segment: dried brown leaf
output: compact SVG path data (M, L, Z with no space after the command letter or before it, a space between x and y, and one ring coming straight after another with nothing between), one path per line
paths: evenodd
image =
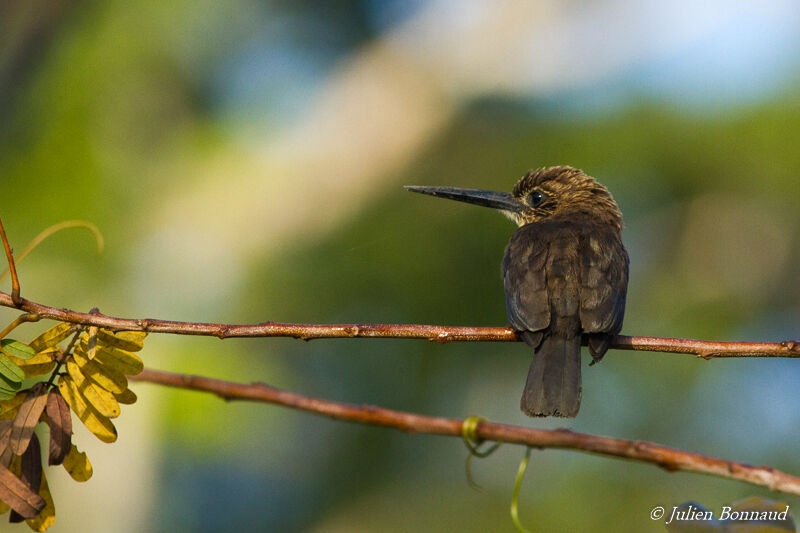
M20 515L24 518L35 518L44 507L46 503L43 498L33 491L19 478L7 468L4 466L0 465L0 499Z
M10 441L10 449L17 455L22 455L28 447L30 441L35 427L38 423L47 401L47 387L45 383L39 382L32 387L27 397L20 407L12 426Z
M11 429L13 422L12 420L0 420L0 450L4 449L8 446L9 442Z
M21 471L20 480L33 492L38 494L41 485L42 475L41 453L38 438L34 433L29 445L21 458ZM34 518L30 516L23 517L21 514L14 510L11 514L9 522L20 522L27 518Z
M49 488L44 470L42 471L41 486L39 490L39 494L46 503L45 507L40 511L39 515L35 518L26 520L26 522L33 531L42 532L55 523L55 506Z
M7 467L11 464L12 461L15 456L9 447L6 447L0 454L0 465Z
M49 456L48 465L57 465L63 462L70 450L71 445L72 425L71 414L68 406L66 402L58 389L52 389L48 395L46 409L50 431Z
M2 420L0 423L0 464L6 467L8 467L11 461L13 454L9 446L11 430L13 421L9 420ZM8 509L3 510L0 506L0 514L5 513Z
M41 458L41 450L38 437L34 434L31 439L29 445L21 459L21 480L27 484L33 491L38 493L41 482L42 465Z

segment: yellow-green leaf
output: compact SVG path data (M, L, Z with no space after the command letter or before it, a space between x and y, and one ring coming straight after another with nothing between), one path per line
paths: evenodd
M91 478L93 471L92 466L85 452L79 452L76 446L72 444L69 452L63 463L64 468L75 481L84 482Z
M107 391L118 394L122 393L127 389L128 385L127 379L123 373L108 365L103 365L96 361L89 359L84 349L80 345L73 351L73 358L80 368L82 373Z
M0 375L0 399L5 400L13 398L18 392L22 386L22 382L12 382L7 380L4 376Z
M19 408L26 399L28 392L25 390L14 395L14 397L0 401L0 420L13 420Z
M5 353L0 353L0 375L6 379L6 381L13 383L21 383L25 376L21 368L14 363Z
M131 389L127 389L121 393L115 393L114 395L117 400L120 404L124 404L129 405L134 404L137 400L137 396Z
M7 355L25 360L29 359L35 355L35 351L31 347L26 344L16 340L6 338L1 340L0 341L0 349Z
M128 351L138 351L142 349L144 339L147 335L147 332L137 331L122 331L114 332L104 329L99 329L98 336L99 346L108 346Z
M138 356L128 351L107 346L102 346L98 348L95 360L102 365L107 365L125 375L135 375L140 373L143 369L143 362Z
M70 376L60 376L58 386L61 393L65 400L84 425L99 439L104 442L109 443L116 441L118 435L116 429L111 421L105 416L101 414L93 407L85 401L78 388Z
M81 337L86 338L87 348L86 353L89 360L91 360L95 358L98 342L98 336L99 328L96 326L91 326L86 334Z
M91 380L87 379L81 371L80 367L74 361L68 361L66 365L68 373L74 382L79 392L87 403L93 407L102 415L109 418L114 418L120 415L120 411L119 404L111 392L107 391Z
M27 360L22 360L11 356L11 360L23 370L26 378L30 378L35 377L49 373L54 369L56 364L55 359L62 352L57 346L49 348L37 353L31 358Z
M66 338L70 333L70 331L73 326L74 325L66 322L60 322L43 333L30 342L29 345L35 352L39 352L49 347L55 346Z
M13 387L2 379L0 379L0 400L6 400L11 399L16 396L18 391L21 386L16 388ZM0 414L0 419L2 419L2 414Z
M24 369L25 366L45 364L46 363L54 362L56 358L61 352L60 347L51 347L37 353L32 357L25 360L14 357L11 357L12 361Z
M22 367L26 378L31 378L40 376L48 374L54 370L56 364L55 360L50 362L41 364L26 365Z

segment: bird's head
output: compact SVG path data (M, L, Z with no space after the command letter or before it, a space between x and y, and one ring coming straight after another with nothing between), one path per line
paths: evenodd
M447 187L405 186L411 191L498 209L520 226L550 218L568 219L575 216L588 216L599 222L613 225L621 229L623 224L621 212L607 188L580 170L567 166L556 166L530 171L518 181L511 193Z

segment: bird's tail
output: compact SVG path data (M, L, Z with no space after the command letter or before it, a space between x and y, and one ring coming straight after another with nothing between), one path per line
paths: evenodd
M529 416L538 417L554 416L559 417L575 417L579 410L581 398L581 360L580 356L581 336L577 335L571 337L545 336L535 353L531 364L521 402L521 410Z

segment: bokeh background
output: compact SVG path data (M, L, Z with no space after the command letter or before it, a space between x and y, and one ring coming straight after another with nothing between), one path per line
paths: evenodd
M89 233L79 229L55 235L20 265L23 295L42 303L121 316L228 322L389 322L500 326L506 323L499 263L513 225L494 212L406 193L404 183L507 189L529 168L561 163L582 168L611 188L625 215L632 268L624 333L726 340L781 340L800 337L800 5L792 0L738 2L413 0L269 1L123 1L11 0L0 3L0 208L10 238L18 250L45 227L62 220L87 219L101 227L107 248L99 257ZM57 531L268 531L297 532L514 531L507 510L522 449L507 445L472 468L485 493L472 490L464 478L465 447L458 440L341 423L264 405L224 402L207 395L138 384L139 403L118 418L119 442L105 446L80 427L74 437L96 467L93 480L77 485L60 469L48 474L57 503ZM584 374L583 408L576 420L527 420L517 408L530 354L517 344L440 344L405 340L225 340L152 335L143 353L147 366L248 382L261 381L310 395L444 416L482 415L497 421L643 440L800 473L800 368L795 360L702 360L687 356L613 351ZM520 516L535 531L663 531L649 516L651 508L695 500L712 510L750 495L797 500L735 482L565 451L535 451L522 490ZM29 325L20 336L31 338L44 327Z

